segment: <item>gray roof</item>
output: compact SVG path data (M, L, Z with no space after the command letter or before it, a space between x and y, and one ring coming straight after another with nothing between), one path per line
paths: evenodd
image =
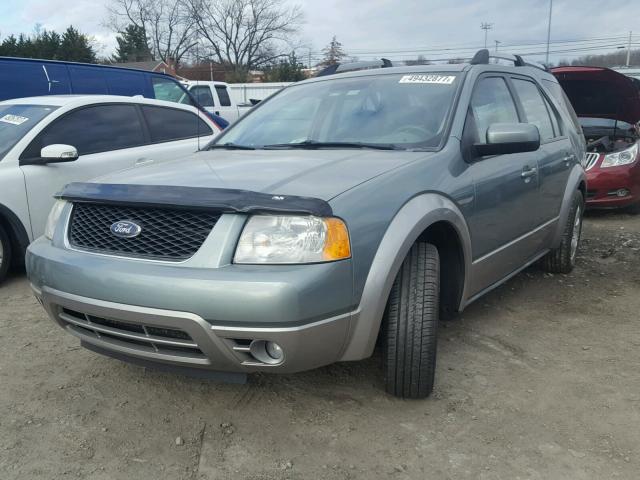
M156 59L151 61L133 62L117 63L111 64L114 66L126 68L137 69L141 70L152 71L160 65L164 65L169 68L162 60L157 61Z

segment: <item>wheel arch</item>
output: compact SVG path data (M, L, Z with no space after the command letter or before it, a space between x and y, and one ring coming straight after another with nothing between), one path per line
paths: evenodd
M451 314L463 307L465 298L471 264L471 240L467 225L462 213L453 201L442 195L434 193L425 193L411 199L398 211L389 225L379 245L368 273L359 306L353 316L349 337L341 360L355 360L369 357L373 351L391 288L400 267L411 247L418 239L428 240L443 248L441 255L443 263L454 259L456 270L449 272L444 280L447 284L443 293L446 297L446 307ZM462 272L463 279L454 278L454 271ZM455 233L454 242L448 241L450 233Z
M584 200L586 201L587 185L586 173L581 165L576 164L570 173L564 193L557 225L558 225L551 247L552 248L557 248L560 244L562 240L562 235L571 209L574 193L577 190L581 191Z
M4 205L0 204L0 225L2 225L9 236L12 245L14 259L23 259L27 248L30 242L27 230L17 215Z

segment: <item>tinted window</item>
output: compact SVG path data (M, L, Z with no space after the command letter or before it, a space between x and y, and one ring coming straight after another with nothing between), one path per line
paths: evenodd
M178 103L191 104L190 99L185 90L175 81L168 79L157 77L153 77L152 82L154 93L156 99Z
M517 79L513 79L513 83L525 113L527 122L536 125L540 133L541 141L547 141L554 138L554 131L546 104L538 88L533 82Z
M0 105L0 161L15 144L22 139L24 135L28 132L44 118L58 108L53 106L33 105Z
M511 95L504 79L500 77L483 77L477 83L474 90L470 106L471 114L475 127L476 141L486 142L486 133L489 126L495 123L519 123L517 111Z
M142 108L149 128L152 142L163 142L200 136L208 136L213 134L212 130L203 120L193 113L181 110L170 108L143 106Z
M190 92L195 96L196 100L201 106L206 107L211 107L215 106L213 97L210 88L207 86L196 86L191 88Z
M35 139L23 154L22 158L34 158L40 156L40 150L45 146L55 144L65 144L73 146L78 150L79 155L83 155L139 146L145 144L143 129L136 107L132 105L98 105L80 109L69 113L58 119L48 127Z
M231 102L227 89L227 87L223 85L216 85L215 87L221 106L231 106Z

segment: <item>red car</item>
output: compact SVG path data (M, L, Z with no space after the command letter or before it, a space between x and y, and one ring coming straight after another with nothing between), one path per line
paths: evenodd
M561 84L577 114L587 141L587 152L585 162L588 183L587 206L601 208L630 206L640 212L640 81L606 68L573 66L553 68L552 72Z

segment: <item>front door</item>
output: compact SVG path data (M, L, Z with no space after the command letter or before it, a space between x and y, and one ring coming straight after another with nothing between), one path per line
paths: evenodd
M468 219L473 248L473 259L474 263L473 284L474 293L488 287L522 266L528 257L535 253L527 239L537 225L536 210L539 201L538 166L540 151L471 158L470 170L475 184L475 199L473 212ZM479 78L474 88L464 132L465 143L469 144L486 141L486 131L493 123L518 123L522 121L511 90L505 78L500 75L487 75Z

